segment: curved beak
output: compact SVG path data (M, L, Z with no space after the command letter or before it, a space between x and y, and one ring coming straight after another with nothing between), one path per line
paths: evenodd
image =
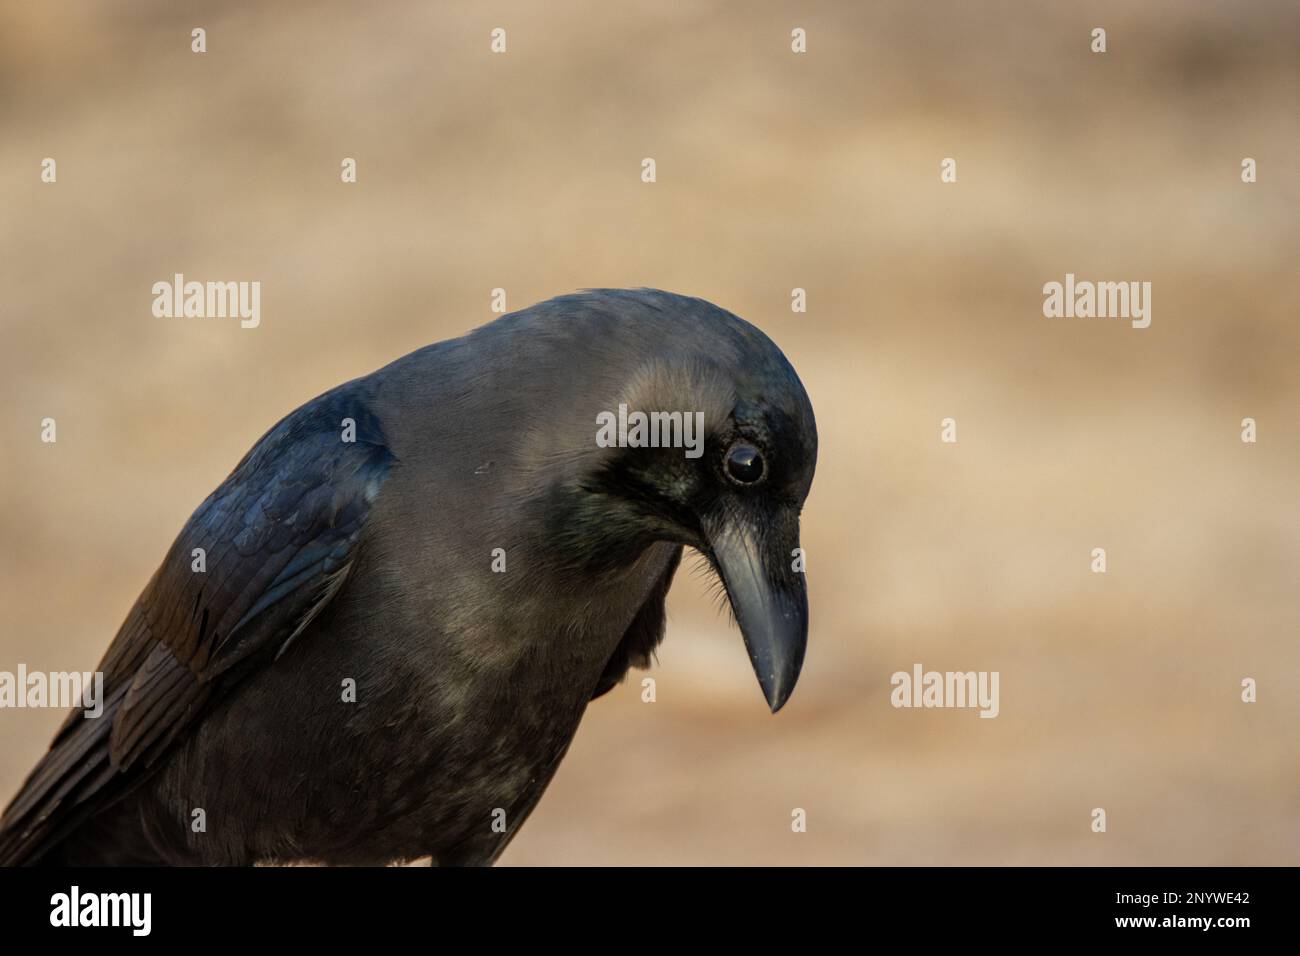
M741 630L755 672L772 713L779 711L792 693L802 666L807 642L808 606L804 573L794 570L794 551L798 546L797 516L761 532L749 524L728 520L709 535L710 557L723 582L732 609Z

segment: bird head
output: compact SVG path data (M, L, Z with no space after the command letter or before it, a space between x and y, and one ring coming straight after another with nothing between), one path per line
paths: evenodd
M568 530L579 529L588 556L624 567L651 542L664 541L691 546L704 556L721 581L766 700L774 713L786 703L799 676L806 648L809 615L798 520L813 479L817 450L816 426L809 399L795 371L775 344L757 328L705 301L660 293L610 294L615 320L604 328L604 361L597 361L609 385L602 404L586 411L595 411L596 448L583 456L574 484L580 492L578 508L565 510Z

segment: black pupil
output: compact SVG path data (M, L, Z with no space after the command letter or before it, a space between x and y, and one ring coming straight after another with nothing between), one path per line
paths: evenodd
M745 483L751 483L758 480L763 475L763 459L757 448L748 444L738 444L729 451L726 464L728 472L735 480Z

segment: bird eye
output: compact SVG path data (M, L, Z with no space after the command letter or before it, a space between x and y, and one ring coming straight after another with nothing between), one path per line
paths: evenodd
M743 484L751 484L762 478L765 469L764 460L761 453L754 445L744 442L738 442L728 450L725 463L727 473L734 480Z

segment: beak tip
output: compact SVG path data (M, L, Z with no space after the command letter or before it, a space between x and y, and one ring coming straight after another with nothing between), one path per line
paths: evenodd
M776 677L770 681L761 681L763 691L771 712L775 714L783 708L792 694L797 680L791 679L782 679L784 675Z
M777 629L762 629L757 632L745 631L746 644L750 647L753 668L771 713L775 714L785 706L797 685L803 665L806 640L806 615L799 615L793 628Z

